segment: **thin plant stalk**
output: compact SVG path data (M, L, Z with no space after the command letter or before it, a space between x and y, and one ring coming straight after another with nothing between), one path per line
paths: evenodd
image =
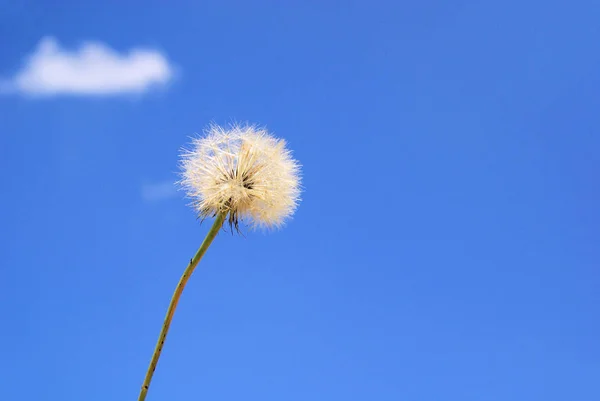
M212 226L198 250L183 273L171 299L154 352L143 383L141 389L138 401L145 401L149 387L166 339L171 322L180 298L185 286L197 265L205 253L220 230L226 217L226 213L218 213Z

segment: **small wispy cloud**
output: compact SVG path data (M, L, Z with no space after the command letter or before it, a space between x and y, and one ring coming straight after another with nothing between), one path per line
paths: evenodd
M177 195L177 187L175 183L171 181L162 181L164 182L151 183L142 185L141 192L142 199L145 201L152 202L159 201L171 198Z
M71 95L90 96L102 96L120 94L139 94L147 91L153 87L167 84L174 76L174 68L163 54L157 50L136 48L122 54L99 42L85 42L77 50L71 51L62 48L54 38L48 37L41 40L34 52L27 57L22 69L8 80L0 80L0 93L11 93L38 96Z

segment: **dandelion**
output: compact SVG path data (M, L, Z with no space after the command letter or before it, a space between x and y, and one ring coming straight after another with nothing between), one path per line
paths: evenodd
M203 242L183 273L172 297L138 400L144 401L167 335L179 299L188 280L199 262L225 222L233 229L239 231L240 222L244 222L253 227L275 228L280 227L292 216L298 205L300 193L300 166L292 157L284 140L275 138L264 129L247 125L243 126L235 125L228 129L212 124L202 137L193 140L191 149L183 151L181 160L182 178L180 183L185 190L200 218L214 217L214 222Z
M270 228L279 226L295 212L299 198L299 166L285 147L285 141L271 136L264 130L249 126L234 126L228 131L217 125L211 125L208 130L205 137L195 139L191 150L184 151L181 165L183 170L181 183L190 197L200 217L216 216L220 213L227 213L230 226L239 230L239 220L248 220L254 227L261 226Z

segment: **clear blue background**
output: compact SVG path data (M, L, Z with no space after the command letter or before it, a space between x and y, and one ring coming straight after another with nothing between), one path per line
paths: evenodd
M0 76L12 75L43 36L52 35L71 50L85 40L99 40L122 52L140 45L161 48L180 69L181 77L168 89L143 97L30 99L0 96L0 309L0 399L4 401L135 401L175 283L209 227L198 223L181 195L153 200L143 196L146 185L177 179L178 149L210 122L250 121L262 124L287 140L304 167L304 201L286 229L270 234L247 232L245 238L222 233L197 270L183 296L147 400L368 401L401 400L596 401L600 399L600 248L600 197L598 179L600 164L600 4L596 1L393 1L185 2L53 2L2 0L0 4Z

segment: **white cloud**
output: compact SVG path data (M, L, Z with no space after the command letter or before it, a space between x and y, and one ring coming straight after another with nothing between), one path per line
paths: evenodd
M124 54L119 53L101 42L85 42L75 51L64 50L55 39L49 37L41 40L36 50L28 56L22 69L9 80L0 81L0 92L40 96L65 95L100 96L120 94L140 94L155 86L167 84L174 77L174 69L163 54L156 50L135 48Z
M170 181L165 181L162 182L147 184L142 185L142 191L141 195L144 200L149 202L158 201L171 198L177 195L177 188L174 182Z

